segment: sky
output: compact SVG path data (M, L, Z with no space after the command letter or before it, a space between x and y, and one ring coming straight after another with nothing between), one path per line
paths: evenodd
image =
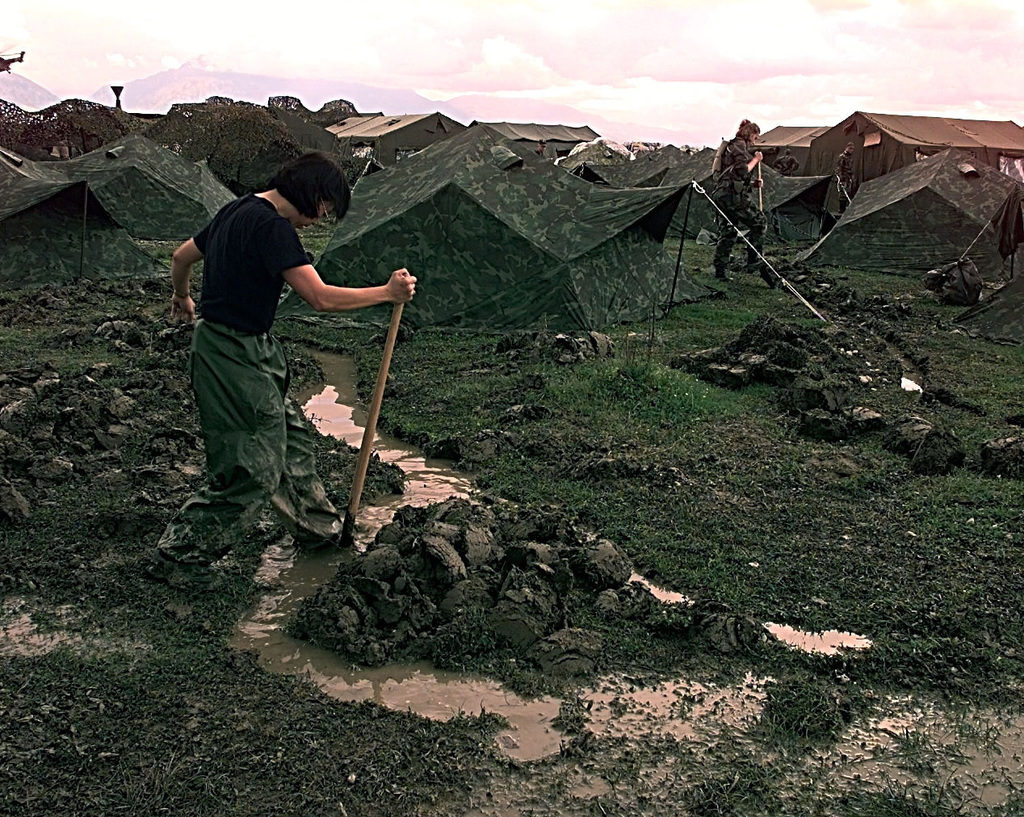
M353 82L414 91L438 102L469 93L566 103L587 114L635 126L638 139L653 127L680 133L677 144L709 144L733 133L741 118L754 119L765 131L777 125L832 126L856 111L1024 121L1020 79L1024 72L1024 4L1018 0L581 0L392 0L384 4L313 0L292 4L241 4L234 0L175 0L166 4L137 0L69 1L8 0L0 17L0 53L27 52L14 71L64 98L84 98L106 85L121 84L189 63L219 70ZM314 109L327 100L302 100Z

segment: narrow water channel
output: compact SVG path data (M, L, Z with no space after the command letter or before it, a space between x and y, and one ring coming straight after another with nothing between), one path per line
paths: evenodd
M292 549L272 545L265 554L255 580L267 590L255 607L237 624L231 643L236 648L256 651L267 671L306 675L330 695L341 700L371 700L392 708L413 711L425 717L444 720L459 714L498 713L508 720L509 728L497 736L498 745L510 756L524 761L557 753L564 736L552 726L562 701L552 697L524 700L484 677L438 671L429 665L393 665L370 669L355 668L336 654L286 636L282 628L301 602L334 574L341 559L353 557L339 552L297 555ZM590 727L597 735L629 735L635 740L647 733L691 738L698 720L705 716L736 723L757 716L765 680L752 677L734 688L713 688L682 680L642 690L610 680L583 693L590 703ZM416 448L379 433L373 447L382 460L402 467L407 479L406 492L360 508L356 532L356 551L362 551L402 504L422 506L452 497L472 497L472 479L454 470L448 461L425 459ZM317 357L329 386L297 396L305 412L320 432L361 446L366 415L355 392L356 372L351 359L320 352ZM865 638L847 633L809 634L775 624L768 626L777 637L796 648L825 652L870 644ZM634 575L666 603L689 603L684 597L653 586ZM687 704L688 718L678 716L683 702L702 701L697 708Z

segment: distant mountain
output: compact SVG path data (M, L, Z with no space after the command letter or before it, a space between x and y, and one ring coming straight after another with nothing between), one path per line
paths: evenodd
M656 127L635 125L609 120L599 116L584 113L570 106L525 98L510 98L480 94L456 96L447 100L447 114L468 124L472 121L550 124L559 124L569 126L589 126L602 136L619 142L648 141L681 146L678 132Z
M205 70L202 66L187 63L181 67L125 83L121 96L123 110L135 113L166 113L174 103L201 102L214 95L265 105L270 97L284 95L298 98L306 108L316 111L327 102L340 99L350 101L359 112L381 112L394 115L441 112L467 125L475 120L497 122L527 122L576 126L587 125L603 136L621 142L640 140L680 145L678 132L656 127L633 125L582 112L570 106L525 98L511 98L481 94L462 95L443 102L431 100L411 90L391 89L358 83ZM61 100L52 93L15 73L0 73L0 97L27 110L38 110ZM107 85L95 91L86 99L106 105L113 105L116 97Z
M28 111L40 110L60 101L60 98L36 83L12 71L13 72L0 72L0 98Z
M200 102L212 96L224 96L235 100L266 104L269 97L283 95L296 97L310 110L317 110L326 102L341 99L349 101L361 112L379 111L388 114L413 114L439 111L467 125L473 121L534 122L544 124L588 125L603 136L620 141L645 140L678 145L679 133L661 128L630 125L583 113L570 106L523 98L508 98L482 94L464 95L442 102L431 100L413 91L383 88L359 83L297 78L288 78L223 71L211 71L187 62L181 67L126 83L121 98L124 110L141 113L165 113L174 104L180 102ZM115 98L108 86L98 90L88 99L111 105Z
M326 102L341 99L349 101L361 112L408 113L429 113L440 110L437 103L411 91L380 88L357 83L297 78L287 78L222 71L211 71L187 63L180 68L161 72L142 79L125 83L121 96L122 107L127 111L137 113L166 113L174 103L201 102L212 96L218 96L265 105L270 97L284 95L298 98L306 108L316 111ZM109 86L95 91L88 99L106 104L113 104L115 97Z

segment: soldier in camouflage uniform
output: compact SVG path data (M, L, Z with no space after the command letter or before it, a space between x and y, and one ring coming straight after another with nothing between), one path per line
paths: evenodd
M759 126L743 119L734 138L723 145L719 169L715 175L715 185L711 197L724 216L719 215L720 229L713 262L716 279L729 280L726 272L732 250L738 238L737 230L747 229L747 272L759 274L768 285L773 287L775 282L761 260L766 221L753 192L761 186L760 175L754 171L763 159L762 152L754 150L754 143L760 135Z
M837 158L834 174L840 187L840 212L844 212L855 192L854 187L853 156L854 147L853 143L848 143L844 150Z
M204 437L208 482L184 504L166 528L145 571L149 577L176 586L217 584L219 577L209 566L229 551L269 500L300 547L313 548L338 540L343 523L315 471L312 429L287 395L289 375L284 349L270 333L285 282L316 311L335 312L386 303L405 303L413 297L416 279L403 269L394 272L386 285L355 288L326 285L310 262L296 232L332 211L340 218L348 208L350 195L343 171L327 153L309 153L283 165L270 184L271 190L240 198L223 206L212 221L173 253L171 318L194 323L196 312L189 290L192 266L204 260L200 317L193 331L189 368Z
M779 159L775 162L774 167L778 172L785 176L789 176L794 175L799 168L799 161L792 155L791 150L787 148Z

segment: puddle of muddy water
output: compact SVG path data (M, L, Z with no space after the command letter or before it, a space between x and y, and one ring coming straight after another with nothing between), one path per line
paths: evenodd
M388 523L401 504L425 505L452 497L472 496L471 479L453 470L449 462L425 459L415 448L380 434L373 444L380 459L401 466L407 477L407 493L361 508L356 533L356 553L297 554L283 542L268 548L256 578L268 591L236 627L232 642L236 648L257 651L261 664L270 671L308 676L328 694L340 700L367 700L434 719L491 712L506 717L510 726L496 737L497 746L509 756L523 761L556 754L567 737L554 726L562 701L552 697L524 700L487 678L439 671L428 665L393 665L372 669L355 668L336 654L286 636L282 628L301 602L333 575L342 559L358 558L380 527ZM600 737L627 737L634 741L656 736L690 740L715 727L749 725L760 715L767 679L750 676L740 685L720 688L680 679L644 689L613 678L578 693L587 706L587 728ZM317 355L330 385L301 397L305 412L321 432L341 438L356 446L361 444L366 413L357 407L354 364L344 357ZM765 625L781 642L796 649L825 653L870 647L867 637L842 632L806 633L779 623ZM691 604L685 596L654 586L637 574L631 578L646 585L664 603Z
M871 646L871 639L852 633L833 630L816 633L802 631L787 625L766 622L764 626L777 640L789 647L817 654L834 655L845 650L863 650ZM693 605L692 600L683 595L657 587L638 574L632 574L631 581L644 585L657 599L667 604L676 604Z
M0 605L0 657L41 657L59 649L70 649L79 654L95 656L117 652L137 652L149 646L124 639L111 639L97 632L81 633L70 631L81 622L73 606L65 605L55 608L43 608L29 599L18 597L6 597ZM37 619L47 620L45 629L40 627Z

